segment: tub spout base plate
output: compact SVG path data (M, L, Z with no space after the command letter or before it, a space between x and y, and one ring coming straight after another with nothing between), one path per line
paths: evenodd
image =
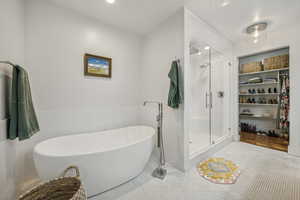
M153 177L158 178L162 180L164 179L167 174L167 170L160 167L159 167L155 169L152 174Z

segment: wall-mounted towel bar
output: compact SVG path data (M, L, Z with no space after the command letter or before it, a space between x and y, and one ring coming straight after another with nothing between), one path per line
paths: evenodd
M0 63L5 64L6 64L10 65L14 67L15 65L9 61L0 61Z

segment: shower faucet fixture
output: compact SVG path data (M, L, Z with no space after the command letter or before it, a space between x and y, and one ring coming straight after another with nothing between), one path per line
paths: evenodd
M152 176L160 179L164 179L167 173L167 171L168 170L164 169L165 163L165 159L164 148L162 131L163 119L163 104L162 102L154 101L146 101L142 104L145 106L150 103L153 104L157 104L158 106L158 115L156 116L157 126L157 146L159 150L160 155L159 166L153 171Z
M208 67L208 64L203 64L199 66L201 67L199 68L204 68Z
M224 91L218 91L217 95L218 95L219 98L223 98L224 96Z

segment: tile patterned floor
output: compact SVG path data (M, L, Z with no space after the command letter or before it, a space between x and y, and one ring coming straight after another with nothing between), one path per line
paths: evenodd
M254 181L257 175L263 173L277 173L298 176L300 181L300 159L289 155L286 153L263 148L244 143L234 142L229 145L214 155L216 157L223 157L239 164L242 171L241 175L236 184L228 185L213 184L200 177L195 167L193 167L190 171L183 173L171 167L168 167L168 175L166 179L162 181L151 177L151 172L156 165L154 160L151 160L143 173L139 177L112 190L90 199L91 200L247 200L245 194L247 190Z

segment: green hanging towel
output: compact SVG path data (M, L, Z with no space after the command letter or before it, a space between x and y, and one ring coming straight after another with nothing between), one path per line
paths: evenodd
M172 64L171 69L168 75L168 76L170 79L170 86L168 98L168 106L175 109L175 108L179 108L179 106L183 101L183 89L181 72L180 70L178 61L173 61Z
M24 140L29 138L40 130L38 122L34 108L32 100L30 86L27 72L21 67L16 65L13 69L12 88L10 103L10 117L9 122L8 139L15 140L13 139L19 138L19 140Z

